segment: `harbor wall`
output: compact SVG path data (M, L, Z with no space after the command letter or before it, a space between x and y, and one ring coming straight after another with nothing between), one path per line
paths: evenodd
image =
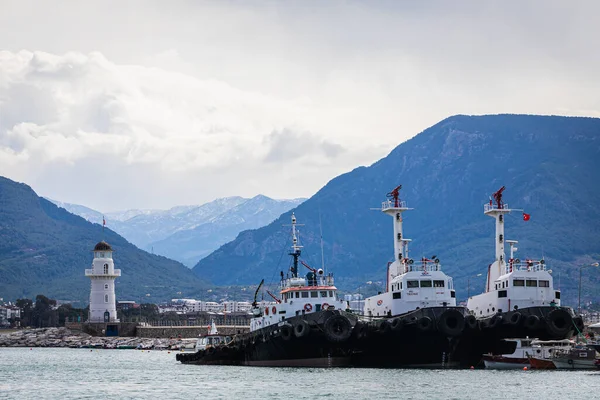
M166 326L160 326L156 327L148 326L138 326L136 330L136 336L143 338L197 338L198 336L207 334L207 326L174 326L170 327ZM250 327L246 326L238 326L226 325L224 326L217 326L217 329L220 334L231 335L248 332Z

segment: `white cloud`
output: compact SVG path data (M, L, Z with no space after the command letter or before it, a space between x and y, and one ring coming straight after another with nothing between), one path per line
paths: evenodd
M265 194L278 197L309 196L337 174L377 160L398 144L451 114L522 113L600 116L600 52L595 51L600 29L595 17L600 11L599 1L493 2L370 2L366 1L228 2L103 1L54 3L23 0L4 0L0 14L0 60L0 174L26 182L48 197L109 210L128 207L153 208L205 201L218 196ZM96 177L110 178L110 196L96 194Z
M175 175L201 189L203 201L219 195L244 194L273 191L279 196L285 196L283 182L270 189L264 180L274 175L265 169L282 167L261 167L265 160L297 167L294 162L330 167L331 176L353 166L358 161L370 161L369 155L361 160L357 149L344 153L346 159L329 160L333 156L341 156L341 145L303 130L300 122L314 111L313 106L305 101L284 100L258 93L239 90L217 80L201 80L191 76L148 67L118 65L109 61L99 53L82 54L73 52L62 55L23 51L16 53L4 51L0 53L0 158L0 169L25 172L24 180L30 182L33 169L35 182L42 182L43 191L51 190L60 176L54 170L71 167L76 174L69 174L71 183L78 185L94 176L104 176L103 171L111 170L108 165L138 170L141 165L148 175L140 171L136 179L153 186L161 186L152 178L161 175L166 178ZM234 175L251 184L237 187L238 194L225 185L211 186L211 182L223 182L220 177ZM124 191L131 182L116 169L111 176L111 185L122 184ZM318 188L312 185L294 189L290 196L301 195ZM170 203L185 202L177 200L177 188L172 188L175 193ZM108 207L107 200L95 199ZM292 156L294 151L301 153L302 157ZM289 134L287 138L277 139L282 134ZM310 167L296 173L310 172ZM53 170L54 179L46 174Z

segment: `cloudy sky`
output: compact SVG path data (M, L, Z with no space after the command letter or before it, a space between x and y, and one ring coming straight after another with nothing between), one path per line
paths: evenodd
M442 119L455 114L522 113L600 116L600 30L598 1L325 1L50 1L0 0L0 175L26 183L43 196L107 211L135 208L168 208L176 205L201 203L223 196L264 194L276 198L309 197L334 177L361 165L369 165L389 153L394 147Z

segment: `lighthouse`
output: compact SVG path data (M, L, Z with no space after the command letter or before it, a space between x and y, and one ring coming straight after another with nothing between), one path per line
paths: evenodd
M114 269L114 264L112 256L113 251L111 246L103 240L94 247L93 252L94 256L91 269L85 269L85 275L91 279L90 305L89 312L89 322L93 323L118 322L116 308L115 283L116 278L121 276L121 271L118 269Z

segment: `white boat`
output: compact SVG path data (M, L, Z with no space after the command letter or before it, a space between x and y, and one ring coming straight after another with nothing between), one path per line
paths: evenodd
M203 350L207 350L214 347L222 345L226 345L230 343L232 339L232 337L228 335L223 335L219 334L215 324L213 319L210 324L207 335L201 336L197 339L196 345L194 351Z
M513 337L536 337L547 340L556 340L570 337L583 328L583 321L580 316L576 316L570 307L561 307L560 290L554 288L551 270L547 269L544 259L536 260L527 258L524 262L515 257L517 240L505 240L505 216L511 212L523 210L511 210L502 199L503 187L493 194L495 203L490 199L489 204L484 204L484 214L495 219L495 261L487 267L487 279L484 293L469 297L467 304L470 313L476 317L484 329L494 330L502 328ZM505 243L510 244L510 256L507 260L505 252Z
M536 339L508 338L503 340L499 347L506 348L502 354L487 353L483 356L484 364L486 369L523 369L524 367L531 368L530 357L534 357L542 359L548 358L556 352L572 348L573 342L567 339L563 340L541 341Z
M399 186L387 194L388 199L382 203L380 211L390 216L393 222L394 261L388 264L386 275L386 286L383 292L365 299L364 317L370 321L358 336L359 342L354 365L368 367L444 367L458 365L461 357L456 351L459 343L466 335L470 336L477 328L476 318L468 313L466 308L461 306L457 307L453 279L442 271L441 261L435 256L425 257L415 261L410 257L409 250L411 239L405 238L403 230L403 213L409 210L405 201L400 200Z

